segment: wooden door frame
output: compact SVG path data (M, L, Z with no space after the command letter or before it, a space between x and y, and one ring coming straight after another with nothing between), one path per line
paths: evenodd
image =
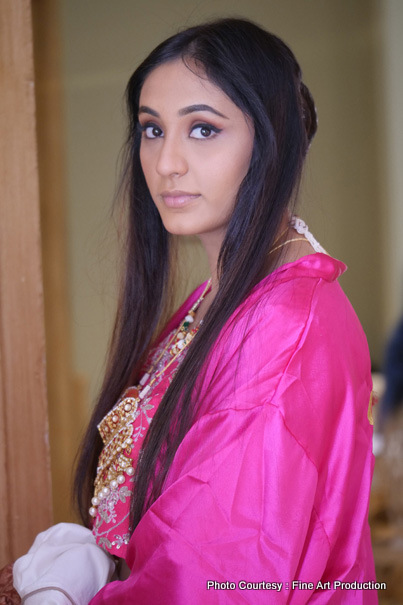
M49 437L47 410L45 342L41 256L39 193L35 108L35 88L33 52L31 0L0 0L0 255L0 522L0 566L26 552L37 533L50 525L52 521Z

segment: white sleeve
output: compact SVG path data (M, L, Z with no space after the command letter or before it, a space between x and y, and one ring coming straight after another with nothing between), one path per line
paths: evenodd
M22 598L22 602L31 605L41 604L54 605L87 605L92 598L110 579L115 569L115 564L111 556L98 546L91 531L77 524L65 523L60 523L39 534L27 554L18 559L14 564L13 571L14 587Z

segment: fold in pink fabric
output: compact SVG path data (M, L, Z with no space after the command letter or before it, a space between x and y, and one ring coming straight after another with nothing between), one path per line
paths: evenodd
M130 539L126 559L132 573L126 581L109 583L92 599L91 604L126 604L287 603L327 603L377 604L377 592L371 589L375 576L367 515L373 466L372 429L367 416L372 386L367 342L359 321L337 281L346 265L324 254L314 254L283 266L259 283L226 324L209 357L199 385L197 418L176 453L163 493L143 517ZM195 291L172 320L177 322L199 292Z

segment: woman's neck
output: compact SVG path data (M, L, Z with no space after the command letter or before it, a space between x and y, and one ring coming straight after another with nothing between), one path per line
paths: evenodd
M278 248L278 263L276 267L295 261L314 252L311 244L298 234L290 224L291 216L287 213L282 220L272 247L273 252L276 245ZM209 292L201 303L195 315L195 322L198 323L203 319L216 295L218 291L219 284L218 273L218 259L225 233L225 232L203 235L198 236L203 246L206 253L210 269L211 281L211 288ZM266 266L265 267L260 278L261 280L273 270L272 260L268 252Z

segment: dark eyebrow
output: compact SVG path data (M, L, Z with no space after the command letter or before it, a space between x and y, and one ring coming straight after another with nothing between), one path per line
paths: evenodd
M210 106L205 104L196 104L184 108L180 110L179 110L178 114L182 116L187 115L194 112L203 111L207 111L226 119L228 119L226 116L221 113Z
M210 106L205 104L195 104L182 109L178 112L180 116L184 116L194 112L203 111L207 111L226 119L229 119L224 115ZM147 113L155 117L160 117L160 115L154 110L147 106L140 106L138 113Z
M150 108L147 106L140 106L138 111L139 115L141 113L147 113L155 117L160 117L158 113L154 110Z

